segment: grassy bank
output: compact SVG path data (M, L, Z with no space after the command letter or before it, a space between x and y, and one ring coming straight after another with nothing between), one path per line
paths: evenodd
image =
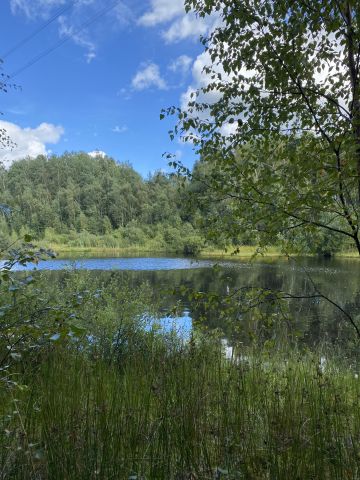
M63 258L67 256L87 256L91 257L100 256L112 257L136 255L167 255L175 255L180 253L168 247L160 247L156 248L150 245L134 245L130 247L115 248L103 247L74 247L62 244L51 243L45 242L45 246L55 251L59 256ZM222 249L208 248L203 249L197 256L207 258L211 257L222 258L220 257L236 259L241 258L251 258L257 253L257 247L251 246L245 246L240 248L240 252L235 255L234 256L232 248L226 250ZM264 254L265 257L279 257L283 256L279 248L271 247Z
M103 247L75 247L52 243L46 243L45 247L54 250L60 258L79 256L86 257L115 257L137 255L147 255L152 254L156 255L175 254L175 252L172 252L165 248L150 248L142 246L123 247L119 248Z
M133 335L124 342L124 353L106 361L102 351L92 348L86 353L80 348L53 349L48 352L35 373L27 375L25 370L17 379L28 384L27 390L15 389L7 402L1 402L1 478L22 479L146 479L150 480L207 479L352 479L359 478L360 432L360 413L359 408L360 382L354 371L331 360L322 366L317 355L300 356L294 353L289 356L244 351L232 361L226 359L218 342L204 339L183 345L173 338L164 338L153 334Z
M157 256L170 255L174 256L180 253L170 247L147 245L133 245L130 247L73 247L65 244L61 244L45 242L45 246L55 251L60 258L74 257L78 256L83 257L111 257L151 255ZM239 252L235 254L231 248L227 249L205 248L196 256L199 258L223 258L235 260L240 260L245 258L250 259L257 253L259 247L253 246L241 246ZM285 257L280 248L276 247L270 247L259 257L272 258ZM345 258L359 258L358 253L354 250L336 253L336 257Z

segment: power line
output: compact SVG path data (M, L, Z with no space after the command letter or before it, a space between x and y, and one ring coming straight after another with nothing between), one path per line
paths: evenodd
M59 18L60 16L64 14L68 11L73 8L76 2L72 2L71 4L66 6L62 8L45 22L37 29L29 35L20 41L10 49L2 55L0 57L3 60L12 54L16 51L35 37L49 25Z
M117 0L115 3L97 12L97 14L92 17L86 22L81 25L80 24L80 28L70 34L66 35L65 38L58 42L48 49L36 56L26 64L20 68L10 75L10 79L11 79L18 75L57 49L69 40L75 35L81 32L95 22L100 18L113 9L119 4L121 0Z

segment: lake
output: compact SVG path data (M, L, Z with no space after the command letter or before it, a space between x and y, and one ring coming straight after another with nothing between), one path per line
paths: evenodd
M35 268L41 271L52 281L57 281L65 270L73 269L89 271L91 275L99 279L111 279L121 285L125 280L135 286L147 281L151 285L160 309L160 322L164 330L175 328L187 336L195 324L205 323L208 328L222 328L226 337L230 338L234 335L240 335L244 342L249 341L252 334L264 335L271 339L274 332L285 331L311 345L320 343L324 338L332 341L348 339L353 335L353 329L348 327L348 320L342 311L332 304L335 303L360 323L360 263L359 259L334 259L296 258L295 260L262 258L255 261L246 260L202 259L159 257L134 257L126 258L57 259L39 263ZM231 311L228 323L221 316L221 308L216 306L205 311L202 302L191 300L184 292L172 291L181 288L201 292L212 293L226 299L232 297L237 290L252 287L257 287L285 292L297 297L311 296L312 298L292 298L280 305L270 301L263 302L255 308L256 318L252 312L251 321L246 318L250 315L242 302ZM168 313L178 302L181 306L175 318L170 318ZM34 266L17 267L17 270L32 270ZM329 300L313 295L319 292Z

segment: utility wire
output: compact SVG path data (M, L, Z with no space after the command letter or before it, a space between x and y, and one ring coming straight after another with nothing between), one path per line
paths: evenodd
M81 32L88 27L94 23L100 18L115 8L119 4L121 0L117 0L115 3L97 12L97 14L92 17L86 22L80 25L80 28L75 31L65 36L65 38L60 41L38 55L31 59L28 63L21 67L10 75L9 78L11 79L18 75L57 49L69 40L75 35Z
M66 6L62 8L45 22L37 29L29 35L20 41L10 49L2 55L0 57L3 61L5 59L16 51L35 37L49 25L59 18L60 16L64 14L71 9L72 9L77 2L72 2L71 4Z

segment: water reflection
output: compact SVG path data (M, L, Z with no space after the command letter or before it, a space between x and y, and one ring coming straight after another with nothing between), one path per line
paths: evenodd
M360 322L360 261L356 259L321 260L313 258L298 259L294 262L280 259L264 259L254 262L246 261L200 260L196 261L186 258L106 258L75 261L57 260L41 263L36 268L50 271L43 274L51 281L60 282L67 273L62 269L72 267L88 270L88 275L105 288L107 284L116 284L120 290L124 284L139 286L145 282L151 285L154 299L160 306L162 312L170 312L176 304L181 303L183 313L174 319L163 313L159 328L168 333L173 328L184 336L190 335L192 328L196 328L204 314L203 308L198 304L179 292L179 287L226 296L232 295L235 290L244 287L258 287L284 291L294 295L303 296L314 293L314 287L334 302L338 304ZM232 339L235 334L241 336L242 341L249 342L254 331L270 340L274 334L295 335L310 345L317 344L324 340L337 341L347 341L354 333L341 312L328 302L320 298L304 299L289 300L287 306L289 313L287 322L281 315L275 317L275 323L265 328L264 323L267 316L274 313L274 306L264 306L264 319L247 321L243 316L234 314L227 322L222 321L220 311L207 311L205 323L208 328L222 328L225 338Z
M185 341L190 339L193 329L193 325L191 316L189 311L184 311L183 315L175 317L165 316L157 318L151 318L147 320L146 325L146 330L154 330L166 334L174 334Z

